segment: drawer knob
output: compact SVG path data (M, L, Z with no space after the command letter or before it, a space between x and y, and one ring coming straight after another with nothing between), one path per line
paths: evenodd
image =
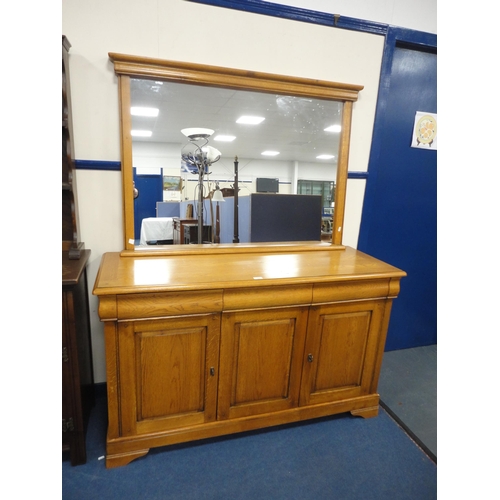
M210 369L210 375L213 376L215 375L215 369L216 368L212 367Z
M312 354L310 353L308 356L308 362L311 363L312 363L314 358Z

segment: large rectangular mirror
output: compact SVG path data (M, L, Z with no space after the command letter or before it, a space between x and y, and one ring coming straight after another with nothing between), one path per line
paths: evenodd
M209 210L203 199L209 197L217 186L230 195L224 201L235 204L231 194L237 186L236 198L245 210L245 198L258 192L258 178L261 186L268 186L267 179L281 181L278 198L264 198L267 203L287 202L282 195L297 196L297 179L310 177L314 171L317 177L335 184L335 200L331 202L331 210L310 217L310 221L301 220L300 225L321 228L326 216L333 214L328 241L335 245L341 245L342 235L352 106L362 86L251 72L210 66L182 63L114 54L109 54L119 78L122 140L122 164L126 250L164 242L141 238L141 229L163 227L172 218L183 219L190 207L195 220L204 209L203 221L212 229L210 242L214 242L215 218L211 202ZM194 146L185 130L198 127L208 129L212 133L201 142L217 149L220 157L206 169L207 173L202 179L183 154ZM155 220L157 212L151 213L155 204L164 210L176 209L164 220ZM257 116L264 119L259 125L238 123L242 116ZM226 218L222 222L237 227L237 223ZM153 182L155 194L147 194ZM274 156L262 155L266 152L280 153ZM294 220L289 217L290 227L294 227ZM228 243L223 237L215 242ZM142 207L148 204L149 214ZM322 232L318 240L325 239Z

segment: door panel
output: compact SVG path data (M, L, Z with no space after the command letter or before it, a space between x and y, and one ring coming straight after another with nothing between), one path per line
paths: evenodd
M376 390L372 382L378 378L371 375L378 370L377 364L380 358L377 348L384 327L383 321L386 305L384 301L366 301L368 302L332 304L312 307L309 315L308 330L304 354L304 362L299 405L317 404L370 394Z
M215 420L216 412L220 315L213 314L169 319L122 323L119 327L119 355L121 387L120 402L122 414L122 435L152 432L199 424Z
M287 409L297 406L298 400L302 359L307 322L307 308L291 308L289 309L225 313L222 320L221 355L221 368L219 388L218 418L223 419L240 417Z
M169 416L183 413L204 411L204 378L206 343L205 326L194 327L177 329L173 331L166 330L137 332L135 336L136 342L138 393L138 400L137 417L138 421L150 418ZM159 380L169 382L157 384Z
M371 315L369 311L340 314L327 314L321 317L321 333L320 348L317 363L317 369L313 391L316 392L340 387L357 386L361 385L361 377Z

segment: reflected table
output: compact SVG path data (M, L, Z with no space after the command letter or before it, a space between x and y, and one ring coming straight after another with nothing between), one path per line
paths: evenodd
M143 245L151 244L150 242L164 241L173 239L173 217L151 217L142 219L140 238L140 244Z

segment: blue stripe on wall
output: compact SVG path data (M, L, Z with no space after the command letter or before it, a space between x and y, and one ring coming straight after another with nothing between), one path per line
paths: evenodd
M348 179L368 179L369 173L366 171L355 171L351 172L348 172Z
M194 3L198 3L248 12L253 13L266 15L299 21L329 26L334 26L334 20L333 15L300 8L270 3L259 0L187 0Z
M260 0L187 0L191 2L220 7L283 18L291 20L311 23L321 25L366 32L383 35L387 32L388 26L389 25L347 17L306 9L284 5L271 3Z
M121 162L117 161L86 160L74 160L75 168L79 170L88 170L111 171L121 171ZM348 179L367 179L369 174L368 172L348 172ZM218 180L221 182L232 182L233 178L228 180ZM239 180L240 183L244 182L248 183L253 181ZM284 181L279 184L291 184L291 182L286 182ZM198 182L197 179L188 179L188 181L194 181Z
M121 171L121 162L117 161L86 160L80 160L82 159L74 161L76 169L83 170L115 171ZM369 174L368 172L348 172L348 179L367 179ZM218 180L221 182L232 182L233 178L228 180ZM291 184L291 182L284 182L284 181L279 184ZM188 179L188 182L192 180L198 182L197 179ZM238 182L245 182L249 183L250 181L241 180Z
M112 161L90 160L74 160L75 168L81 170L89 170L112 171L121 171L121 161Z

